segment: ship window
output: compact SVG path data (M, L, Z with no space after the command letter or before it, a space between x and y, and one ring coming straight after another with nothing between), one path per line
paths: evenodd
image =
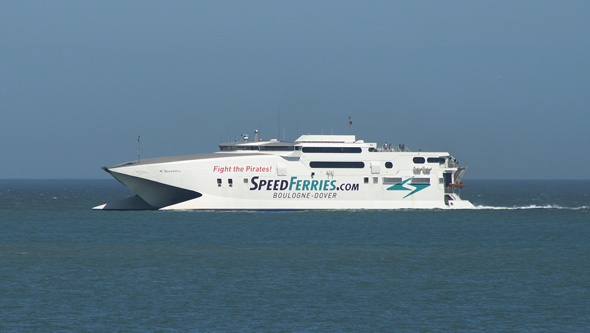
M430 184L430 178L412 178L411 184Z
M294 146L260 146L260 150L263 151L292 151L294 150Z
M417 164L423 164L425 163L425 159L422 157L414 157L413 160L414 163Z
M243 181L243 183L247 184L249 182L248 178L244 178Z
M295 150L301 150L302 147L301 146L297 146L296 145Z
M378 177L373 177L373 184L378 184Z
M256 146L249 145L245 146L237 146L237 150L259 150L259 146Z
M342 162L320 161L312 161L314 162L310 162L310 167L313 168L364 168L365 165L364 162Z
M367 184L369 183L369 177L364 177L364 183Z
M400 177L383 177L383 183L384 185L401 184L402 182L402 178Z
M389 169L393 168L393 163L391 162L386 162L385 165L385 167Z
M217 179L218 188L219 187L223 186L222 185L222 179Z
M302 150L305 153L361 153L362 149L358 147L303 147Z
M445 162L445 158L443 157L429 157L427 160L428 163L437 163L441 164Z
M233 179L228 179L228 181L229 187L233 187Z

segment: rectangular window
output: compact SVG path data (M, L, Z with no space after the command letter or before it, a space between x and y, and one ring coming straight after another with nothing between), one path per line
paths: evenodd
M364 162L341 162L319 161L313 161L315 162L310 162L310 167L313 168L364 168L365 165Z
M367 184L369 183L369 177L364 177L364 183Z
M228 181L229 187L233 187L233 179L228 179Z
M244 184L247 184L249 182L248 178L244 178L243 181Z
M293 146L276 146L271 145L267 146L260 146L260 150L263 151L292 151L296 148Z
M443 164L445 162L445 158L443 157L428 157L427 160L428 163L436 163Z
M402 178L400 177L383 177L383 184L386 185L401 184L402 182Z
M378 177L373 177L373 184L378 184Z
M217 183L218 187L221 187L222 185L222 179L217 179Z
M411 183L412 184L430 184L430 178L412 178Z
M243 145L239 145L241 146L236 146L237 150L259 150L260 148L260 146L255 146L249 145L247 146Z
M361 153L362 149L358 147L303 147L301 152L308 153Z

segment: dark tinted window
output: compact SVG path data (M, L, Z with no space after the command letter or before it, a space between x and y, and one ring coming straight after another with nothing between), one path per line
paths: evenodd
M425 159L422 157L414 157L413 160L414 163L417 164L423 164L425 163Z
M237 150L259 150L259 146L237 146Z
M303 147L302 150L305 153L361 153L362 149L358 147Z
M294 150L294 146L260 146L260 150L263 151L292 151Z
M393 163L391 162L386 162L385 165L385 167L389 169L393 168Z
M429 157L427 160L428 163L443 163L445 162L445 158L441 157Z
M364 168L365 165L364 162L333 162L317 161L313 161L315 162L310 162L310 167L313 168Z

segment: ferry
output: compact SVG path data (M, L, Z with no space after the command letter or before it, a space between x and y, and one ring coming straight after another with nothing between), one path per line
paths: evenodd
M136 160L111 167L102 167L109 174L136 193L133 197L93 207L98 210L339 210L373 209L378 210L401 209L469 209L475 207L468 201L460 198L460 189L465 186L461 181L467 167L458 165L457 160L447 152L412 152L403 145L391 146L357 140L355 135L303 135L293 142L280 141L276 139L261 141L256 130L253 141L246 135L239 141L219 144L220 151L213 153Z

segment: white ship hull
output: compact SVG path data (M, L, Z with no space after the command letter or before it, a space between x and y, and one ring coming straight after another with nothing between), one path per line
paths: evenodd
M294 143L283 143L275 141L237 143L222 145L223 151L218 153L145 160L138 162L131 162L103 169L136 193L135 197L99 206L94 209L118 210L131 209L189 210L321 210L360 209L461 209L473 208L471 202L461 199L454 189L464 185L458 183L466 167L457 167L456 162L448 153L395 151L388 149L377 149L375 144L356 141L353 136L304 136Z

